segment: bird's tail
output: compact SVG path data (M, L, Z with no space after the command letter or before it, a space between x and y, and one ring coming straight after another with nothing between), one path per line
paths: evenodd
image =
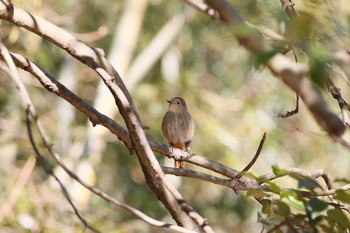
M174 163L174 167L177 168L185 168L185 162L180 160L175 160ZM181 151L185 151L185 143L177 143L173 145L175 146L174 147L183 150Z

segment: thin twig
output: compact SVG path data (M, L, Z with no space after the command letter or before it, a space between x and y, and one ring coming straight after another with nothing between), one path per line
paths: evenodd
M48 74L27 59L20 56L22 55L10 53L17 65L21 67L37 77L40 82L51 91L59 95L68 101L75 103L80 101L74 100L77 96L65 89L63 85L49 76L44 76ZM236 170L228 167L215 161L210 160L205 157L194 154L185 160L189 162L216 172L227 177L232 178L236 177L240 173ZM54 157L58 164L63 167L70 176L77 181L100 197L109 201L113 204L119 206L118 202L111 197L107 196L101 191L88 186L71 172L57 156ZM150 142L152 149L170 157L175 156L182 156L182 151L172 150L168 146L151 141ZM241 177L240 182L233 189L240 190L258 189L259 185L255 179L248 177ZM262 176L257 180L265 180L264 182L278 178L273 173L268 175ZM182 172L177 169L177 171L165 170L170 174L186 176L190 173ZM322 176L326 183L327 174L323 172L316 172L313 177L315 178ZM314 194L316 195L331 195L339 189L335 189L328 192ZM92 108L84 108L88 116L96 110ZM98 111L94 121L97 125L102 118L101 118ZM219 184L222 185L233 188L231 184L224 180ZM193 174L188 177L202 179L203 175ZM304 175L306 174L300 170L290 169L290 171L295 174L299 172ZM110 124L114 121L110 119L108 120L103 120L101 124ZM108 126L112 132L120 132L116 129L113 129L113 124ZM121 138L124 143L128 138L128 134L127 134ZM204 178L213 183L217 183L217 180ZM339 143L347 145L344 140L340 140ZM330 181L327 185L330 190L331 183ZM52 143L48 142L44 143L49 145ZM80 109L79 104L77 109ZM350 144L348 146L350 150ZM143 221L147 222L147 219Z
M52 176L58 183L64 195L64 196L69 203L73 209L75 214L83 224L86 227L94 232L101 232L89 223L85 219L78 210L73 202L71 197L69 193L58 177L57 177L53 171L47 163L45 159L41 154L35 142L32 132L31 123L31 119L30 121L31 116L29 106L26 110L26 122L29 139L36 155L37 160L39 165L44 169L46 173Z
M308 71L305 64L297 64L281 54L275 54L265 63L275 76L280 78L291 89L298 94L313 115L318 124L327 132L332 139L342 136L345 131L345 127L337 115L330 107L319 91L309 79L307 79ZM255 55L271 52L272 48L270 44L262 38L260 33L247 25L246 24L244 19L234 7L226 0L206 0L206 3L219 12L222 20L226 23L233 26L241 26L249 30L249 33L238 33L234 35L242 46Z
M145 222L151 225L158 227L162 227L171 229L176 231L181 232L193 233L193 231L185 229L185 228L153 219L142 212L128 205L121 202L110 196L98 189L94 187L89 185L82 180L64 164L57 153L53 150L52 143L48 136L42 136L44 143L51 155L59 166L72 178L89 190L103 199L113 204L130 212ZM80 106L88 106L82 109L89 111L96 115L94 122L100 121L104 124L108 124L111 129L112 132L119 132L121 127L111 120L104 120L104 118L108 118L100 113L92 107L78 97L72 93L61 84L57 80L55 83L54 79L40 69L33 63L26 59L22 59L20 55L17 54L15 60L17 65L21 60L27 64L22 64L20 65L35 76L40 78L41 82L45 83L49 90L56 92L57 95L62 95L66 98L71 102ZM41 135L46 135L42 126L39 130ZM120 137L126 140L122 141L127 145L128 144L127 137ZM35 119L37 123L40 123L39 119L36 115ZM57 85L58 88L55 88L54 85Z
M43 19L16 7L10 2L0 2L0 18L5 19L38 35L50 42L61 48L82 63L85 64L95 71L103 81L112 94L119 111L129 131L129 137L134 151L135 151L148 185L158 198L164 205L178 224L188 228L201 227L201 223L193 221L187 212L182 211L181 207L175 199L176 194L172 193L162 182L159 182L159 178L163 173L159 164L146 138L139 115L134 102L124 82L118 73L112 65L106 58L102 50L88 46L63 29ZM203 232L211 232L206 230L202 228Z
M234 183L233 184L232 179L226 179L211 175L200 172L187 169L178 169L170 167L162 167L162 169L165 174L169 174L177 176L186 177L197 179L227 187L234 189L236 191L258 190L262 190L269 191L268 187L264 185L258 185L252 184L248 185L243 183Z
M284 114L277 114L274 116L282 118L287 118L296 114L299 112L299 95L300 94L296 93L296 106L294 110L290 111L288 111ZM281 0L283 7L286 12L290 11L292 12L294 11L295 13L294 7L294 3L292 4L288 4L288 2L292 3L291 2L290 0ZM294 48L291 44L290 46L289 46L292 51L294 55L295 62L298 63L298 57ZM292 9L289 9L290 8Z
M281 113L274 115L277 117L283 118L287 118L296 114L299 112L299 96L296 92L296 106L294 110L290 111L288 111L284 114L279 114Z
M343 98L339 88L334 84L332 80L328 78L327 83L328 90L332 95L333 98L337 100L343 119L344 124L348 127L350 127L350 120L348 112L350 111L350 106Z
M10 70L10 76L12 80L15 85L21 99L23 107L26 111L26 115L27 123L28 130L31 130L30 126L30 122L29 115L36 121L39 130L43 128L38 116L27 91L24 85L20 79L15 65L6 46L0 41L0 52L2 56L7 64ZM32 144L34 150L37 156L37 160L47 173L53 176L59 184L64 195L67 200L73 209L75 213L84 226L91 230L95 232L100 232L91 225L84 219L75 206L70 197L68 192L60 181L45 163L44 159L40 154L38 149L37 149L31 134L31 131L28 131L30 140ZM47 138L47 134L42 131L42 137Z
M28 106L32 106L27 108L30 114L31 114L37 125L42 126L38 128L43 140L45 145L56 162L60 166L74 179L82 185L97 195L106 200L134 214L142 220L151 225L159 227L163 227L167 228L172 229L179 232L186 232L188 233L193 232L182 227L167 223L156 220L146 215L140 211L132 207L120 202L101 191L91 186L84 182L74 173L68 169L68 168L61 160L57 153L53 150L52 143L41 124L39 117L35 114L35 109L30 100L29 96L26 92L23 84L19 78L16 82L16 86L23 90L22 99L25 99ZM23 59L30 65L24 66L28 69L32 70L36 70L35 74L38 75L38 73L42 72L40 76L41 78L46 77L46 81L42 80L46 85L48 89L55 90L60 94L59 90L63 90L67 91L63 85L59 86L59 89L53 88L52 89L53 85L49 83L46 74L42 70L37 68L34 64L29 62L29 60ZM68 91L69 100L73 101L74 94ZM67 192L63 186L63 192L66 197ZM5 60L6 54L2 53L2 56ZM78 98L77 103L82 104L82 102L80 102L80 98ZM60 182L54 174L53 174L55 179ZM71 205L74 203L67 199ZM87 223L84 219L84 224ZM1 46L1 52L3 49ZM124 141L125 144L128 141ZM59 186L62 186L61 182ZM78 216L80 219L81 215ZM102 119L98 118L100 120Z
M11 53L11 55L17 66L27 71L37 78L42 85L47 88L47 90L56 94L69 102L78 109L80 110L90 118L94 124L100 124L108 128L113 133L117 135L119 139L123 141L125 145L129 145L129 135L127 131L111 119L100 113L95 109L66 88L59 82L52 77L46 72L44 70L28 59L19 54ZM233 179L239 172L237 170L228 167L215 161L210 160L202 156L193 154L188 158L184 158L189 162L216 172ZM171 157L178 157L182 156L182 150L172 149L169 146L151 141L149 142L153 150ZM94 187L90 187L78 180L74 173L70 173L69 170L59 158L54 151L51 154L58 164L74 179L75 179L84 186L89 189ZM240 180L242 187L246 187L257 185L256 180L248 177L242 177ZM52 143L46 140L45 144L51 148ZM116 204L119 202L113 202L110 198L109 200ZM100 192L96 190L97 191L96 196Z
M248 172L249 170L254 164L258 158L261 152L264 145L264 143L266 139L266 132L264 132L263 136L260 142L257 150L253 158L248 164L236 177L236 179L240 179L244 173Z

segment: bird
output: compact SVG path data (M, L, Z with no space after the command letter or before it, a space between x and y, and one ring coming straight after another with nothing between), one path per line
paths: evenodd
M166 102L170 103L169 104L169 109L165 114L162 121L162 131L170 146L180 149L189 153L190 148L195 131L195 127L194 122L189 112L188 112L186 103L184 99L180 97L174 97ZM174 165L175 168L184 168L185 164L184 161L179 160L175 160Z

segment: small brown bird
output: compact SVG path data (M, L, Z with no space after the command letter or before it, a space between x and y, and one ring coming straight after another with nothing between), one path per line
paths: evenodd
M190 147L194 133L195 128L194 123L190 114L187 109L185 100L180 97L175 97L170 100L166 100L169 104L169 109L166 113L163 118L162 125L162 131L169 144L173 147L180 149L184 151L189 152ZM184 168L184 161L177 161L176 159L174 164L175 168Z

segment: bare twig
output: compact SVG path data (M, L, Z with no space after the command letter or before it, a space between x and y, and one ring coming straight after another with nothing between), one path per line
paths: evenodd
M72 104L74 106L88 116L94 124L100 124L106 127L122 141L123 141L126 146L130 144L128 132L122 127L111 119L99 112L79 97L70 91L58 81L56 80L41 68L40 68L33 62L19 54L11 53L12 58L17 66L27 71L37 78L39 82L51 92L56 94ZM227 177L232 178L236 177L239 171L228 167L215 161L210 160L200 155L193 154L189 157L184 159L189 162L216 172ZM171 158L180 158L183 156L183 152L175 148L170 148L169 146L151 141L149 141L151 148L155 151L163 154ZM243 177L239 180L244 184L248 184L252 185L257 183L254 179L247 177Z
M327 82L328 91L332 94L333 98L336 99L340 108L343 119L344 125L345 123L347 127L350 127L350 120L348 112L350 111L350 106L343 98L339 88L335 85L331 79L328 79Z
M265 186L260 186L255 179L248 177L241 177L238 184L233 184L231 180L239 175L239 171L228 167L215 161L210 160L200 155L193 154L190 158L184 158L186 161L208 169L232 179L222 179L217 177L199 173L197 172L177 169L163 168L166 173L182 176L186 176L199 179L218 184L238 190L265 189L263 190L268 191ZM31 73L51 91L59 95L63 98L73 103L80 103L75 98L79 98L67 90L63 89L64 86L55 80L29 60L24 58L21 55L10 53L17 65ZM329 190L320 191L313 195L332 195L339 189L331 189L332 185L331 180L325 172L320 170L311 174L301 170L301 169L292 168L290 169L286 169L289 175L298 175L311 178L322 177L325 181ZM123 207L123 204L99 190L85 183L65 166L56 153L53 153L54 157L57 162L69 175L91 191L102 198L129 211L128 207ZM115 124L112 124L113 120L109 119L102 115L91 107L83 108L87 116L90 116L93 112L96 116L94 122L99 125L101 119L108 119L106 120L102 120L103 125L107 124L111 131L115 133L122 134L126 133L126 135L120 137L123 142L128 139L128 133L122 128L115 128ZM165 145L150 141L151 149L171 157L182 156L182 151L180 150L172 149ZM257 179L262 183L279 178L273 174L269 174L261 177ZM159 226L172 228L172 225L163 224L160 222L154 222L155 226ZM149 221L147 217L141 215L140 218L146 222ZM348 188L346 186L338 188L342 190ZM78 109L86 105L78 105ZM314 194L304 194L310 197ZM142 214L144 213L136 211L136 216L138 213ZM52 143L48 142L44 143L49 145ZM123 131L117 131L121 129ZM132 210L131 212L135 214ZM153 225L151 220L151 225Z
M112 132L117 133L125 144L128 145L128 134L125 129L124 129L112 120L100 113L87 103L71 92L60 83L29 60L17 54L11 54L16 64L17 65L28 71L32 74L51 91L62 97L84 112L88 116L92 116L93 122L96 124L100 123L107 126ZM68 175L89 190L107 201L132 213L150 225L172 229L179 232L193 232L193 231L171 224L159 221L148 216L142 212L130 206L119 201L96 188L87 184L87 183L82 180L63 163L58 154L53 150L51 142L48 137L43 137L44 143L52 156L60 167L61 167L66 171ZM39 129L41 134L45 135L46 133Z
M260 142L257 150L253 158L245 168L237 175L236 179L240 179L244 173L249 171L249 170L254 164L258 158L264 145L264 143L266 139L266 132L264 132L263 136Z
M232 179L236 180L236 183L243 185L242 187L246 186L255 188L258 184L257 180L249 177L241 176L244 175L237 170L226 166L218 162L209 159L200 155L196 154L192 154L192 155L188 157L182 158L185 161L202 167L215 172L224 176L231 178L231 183L229 187L232 187ZM183 152L175 148L171 148L165 145L150 141L150 144L153 150L163 154L171 158L181 158L182 154ZM256 154L253 159L245 169L249 169L254 164L260 153L264 143L266 136L265 133L260 143ZM185 176L188 175L195 175L195 173L189 174L192 172L182 174L181 172L175 172L179 175L181 174ZM202 176L197 174L199 179L210 179L209 176ZM166 169L167 172L173 172L172 170ZM211 181L215 183L215 178ZM237 177L239 174L240 178L238 180ZM237 189L241 189L238 186ZM226 181L222 182L225 183Z
M159 181L159 177L163 174L159 164L148 144L142 125L141 121L132 98L119 74L105 57L102 50L92 48L83 43L65 30L56 26L45 20L13 6L10 2L0 1L0 18L4 19L37 34L47 40L63 49L78 60L92 68L100 77L111 92L128 129L129 133L129 137L133 148L141 165L147 182L149 186L179 225L182 225L192 230L201 224L194 222L187 212L183 211L180 205L175 199L174 194Z
M187 177L205 181L208 182L231 188L236 191L256 190L254 189L269 191L268 187L264 185L247 184L243 183L232 182L232 179L226 179L211 175L200 172L187 169L179 169L168 167L162 167L162 171L163 170L165 174L169 174L177 176Z
M172 193L168 187L163 183L164 179L159 180L159 177L164 176L160 166L149 145L144 132L141 121L132 98L129 92L119 74L105 57L102 50L90 47L79 40L65 30L54 25L42 18L33 15L21 9L15 7L9 2L1 1L0 2L0 18L4 19L20 27L23 27L47 40L61 48L81 62L87 65L97 73L111 92L121 115L127 127L133 150L135 151L148 185L158 198L164 205L178 224L184 226L189 229L193 229L200 227L203 231L207 232L205 229L209 229L209 226L205 226L204 230L200 224L205 220L197 222L182 209L180 204L176 200L177 193Z
M306 66L301 64L296 64L281 54L276 54L267 61L267 66L276 76L281 78L293 91L297 93L311 112L317 122L329 135L333 139L340 137L345 132L345 127L342 122L329 106L320 93L306 76L308 74ZM247 29L246 33L240 34L235 34L236 37L241 44L248 50L254 54L263 54L271 51L271 47L261 36L258 31L246 25L243 18L234 7L225 0L206 0L207 3L214 9L219 12L221 19L228 24L235 26L241 26ZM247 33L248 30L251 33Z
M294 115L298 113L299 109L299 96L296 92L296 105L295 109L291 111L287 111L285 114L281 114L281 113L275 115L276 117L287 118Z
M93 226L84 218L76 207L71 198L68 191L60 180L55 174L51 168L50 168L45 159L41 154L38 149L33 136L31 126L31 115L29 105L26 111L26 121L27 129L30 141L34 150L38 162L40 166L44 169L46 173L52 176L56 180L60 187L64 195L64 196L73 209L75 214L83 224L86 227L94 232L101 232L98 230Z
M63 49L78 60L93 69L100 77L111 92L128 129L132 148L135 152L140 163L148 185L161 201L178 224L184 226L189 229L195 229L199 226L204 231L211 228L206 225L204 230L201 225L205 218L199 222L194 221L188 213L182 209L180 204L176 199L177 194L171 193L164 183L165 177L158 162L150 148L143 129L141 121L132 98L119 74L105 57L101 50L92 48L78 40L64 29L60 28L41 18L13 6L10 2L0 1L0 18L4 19L37 34Z
M26 111L26 115L29 138L32 144L34 150L37 156L37 160L47 173L54 177L59 184L64 195L67 200L73 209L76 215L83 224L87 228L95 232L100 232L86 221L77 209L71 199L68 192L60 181L50 168L46 164L45 160L40 154L32 137L30 125L30 115L34 119L40 131L44 128L41 123L34 107L24 85L21 81L17 72L16 67L7 49L0 40L0 52L5 61L9 67L10 71L10 76L12 80L16 87L22 102L22 104ZM43 129L42 134L43 139L44 138L48 137Z

